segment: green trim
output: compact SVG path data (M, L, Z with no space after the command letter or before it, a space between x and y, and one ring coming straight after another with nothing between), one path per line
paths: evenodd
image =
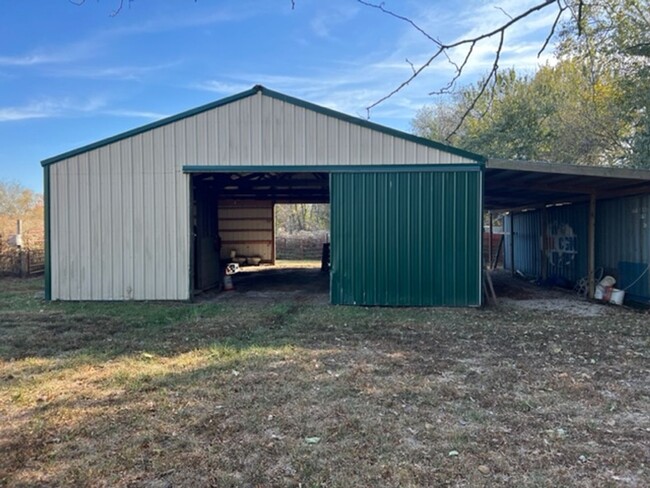
M461 163L457 164L381 165L325 165L277 166L254 165L248 166L218 166L196 165L186 165L182 168L184 173L302 173L350 173L379 172L383 173L392 172L440 172L451 171L466 172L483 171L483 166L477 163Z
M50 200L51 196L50 189L50 167L44 167L44 237L45 241L44 280L44 294L47 301L51 300L51 285L52 281L51 270L51 228L50 215L51 209Z
M482 164L486 162L487 158L477 154L438 142L420 137L356 117L352 116L268 89L258 84L250 89L226 98L182 112L178 114L119 134L41 161L41 165L46 166L125 139L178 121L260 93L269 97L282 101L331 117L418 144L426 146L472 160Z

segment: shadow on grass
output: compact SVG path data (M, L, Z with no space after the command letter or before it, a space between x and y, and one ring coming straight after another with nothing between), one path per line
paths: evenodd
M338 333L338 340L348 340L350 335L368 334L376 339L388 334L394 334L403 324L407 330L409 322L423 322L432 312L421 309L399 310L374 309L298 303L294 301L273 304L255 303L204 302L195 304L158 302L46 302L36 296L40 284L38 280L16 281L0 293L0 358L6 360L29 358L65 358L83 357L101 360L149 352L164 355L174 355L215 344L225 344L240 348L255 346L293 344L319 347L318 341L332 341ZM437 312L438 318L444 317L444 312Z
M409 486L442 485L452 479L469 486L484 485L486 478L475 467L489 464L495 484L535 486L525 473L536 472L557 486L576 485L574 476L606 482L612 470L628 475L644 461L642 412L647 403L647 321L628 316L612 317L609 321L481 310L375 309L280 303L273 304L45 303L28 287L0 292L0 319L0 356L6 373L0 384L8 392L7 419L0 427L0 484L37 485L208 486L286 486L302 484L340 486ZM306 437L319 437L319 443L307 444ZM447 454L458 450L461 460ZM582 453L590 462L576 460Z

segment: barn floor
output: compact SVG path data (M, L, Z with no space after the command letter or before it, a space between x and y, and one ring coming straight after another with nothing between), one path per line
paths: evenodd
M289 301L308 304L329 304L329 274L320 272L320 261L277 261L275 265L267 265L243 267L233 278L234 290L226 292L209 292L199 295L196 301L201 302L210 301L252 303L273 303L279 301ZM499 308L564 313L568 316L596 317L610 314L616 306L603 304L583 299L571 290L543 287L512 276L509 271L496 270L491 273Z
M543 287L522 279L515 277L508 270L493 270L491 275L499 306L524 310L533 310L545 312L557 312L564 313L568 316L596 317L610 314L616 306L588 300L577 295L576 291L554 287Z
M329 274L320 271L320 261L284 261L278 260L275 265L246 266L242 268L240 272L233 276L234 290L210 295L205 298L221 301L247 301L273 302L277 300L290 300L299 302L325 304L329 303Z

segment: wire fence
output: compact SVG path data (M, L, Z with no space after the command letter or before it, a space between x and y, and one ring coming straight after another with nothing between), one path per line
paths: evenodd
M304 231L295 233L279 234L276 237L276 258L283 260L321 260L323 249L323 244L329 242L329 233L322 231L308 232Z

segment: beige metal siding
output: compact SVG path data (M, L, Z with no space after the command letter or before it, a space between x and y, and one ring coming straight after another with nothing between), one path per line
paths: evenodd
M194 116L174 122L172 126L182 125L185 142L179 165L249 166L364 165L401 164L440 164L475 163L475 161L326 115L258 93L251 96ZM163 130L159 127L152 132Z
M248 201L220 200L219 205L219 234L222 242L221 251L221 259L229 259L230 251L235 250L237 255L246 257L257 256L261 257L264 262L275 262L274 238L273 201Z
M62 160L51 165L50 200L52 298L66 300L189 299L190 282L189 177L181 172L184 165L233 166L274 166L355 165L474 163L469 159L341 120L258 92L253 95ZM246 249L241 253L261 255L266 259L274 259L268 246ZM258 240L259 233L253 233L245 239Z
M177 167L172 134L174 129L170 127L155 133L145 133L60 162L50 166L52 298L64 300L116 300L189 299L189 276L188 177Z

